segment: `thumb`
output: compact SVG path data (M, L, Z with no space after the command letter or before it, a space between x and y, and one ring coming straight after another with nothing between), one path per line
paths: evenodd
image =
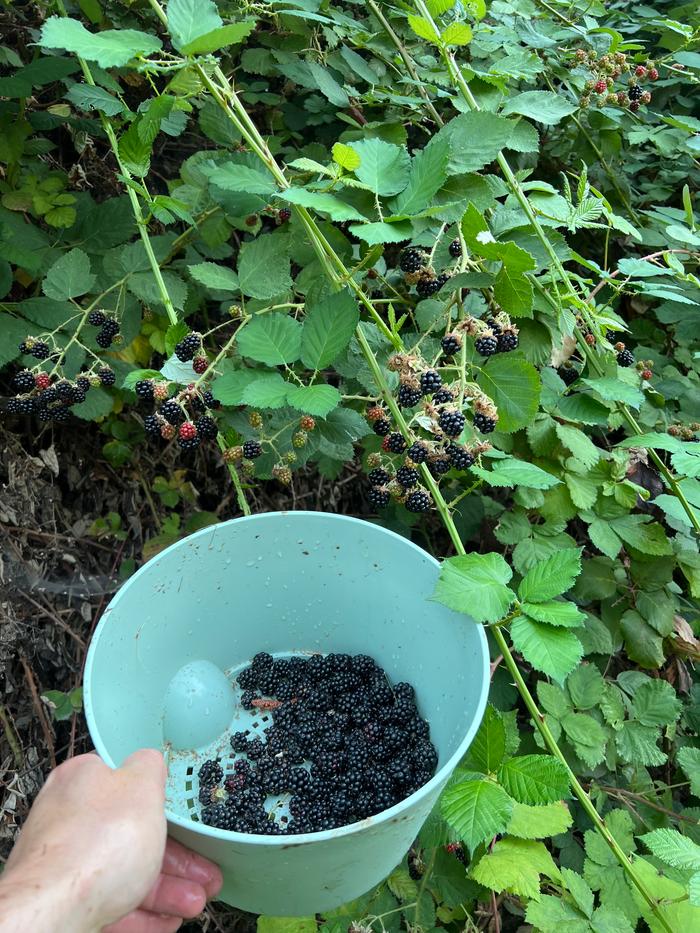
M167 773L164 758L161 752L155 749L142 749L135 752L124 761L120 769L128 778L141 785L146 783L156 787L164 794Z

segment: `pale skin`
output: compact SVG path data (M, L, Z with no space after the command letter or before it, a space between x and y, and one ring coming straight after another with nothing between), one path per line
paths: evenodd
M196 917L221 888L222 880L218 867L167 837L164 809L166 767L161 753L149 749L138 751L113 771L95 755L82 755L63 764L51 774L37 798L0 877L0 933L67 933L171 933L179 928L184 920Z

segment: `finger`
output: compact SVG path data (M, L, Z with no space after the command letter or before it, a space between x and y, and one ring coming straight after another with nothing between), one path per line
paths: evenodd
M169 837L167 844L162 869L163 873L177 876L195 882L204 888L209 899L213 898L221 890L223 879L220 868L214 863L192 851Z
M182 926L182 919L178 917L166 916L138 909L118 921L103 928L101 933L174 933Z
M145 748L135 752L123 762L122 769L129 775L139 780L155 784L164 790L167 773L164 757L160 751L150 748Z
M207 893L201 885L187 879L167 874L161 874L141 904L141 908L153 912L191 919L201 913L207 903Z

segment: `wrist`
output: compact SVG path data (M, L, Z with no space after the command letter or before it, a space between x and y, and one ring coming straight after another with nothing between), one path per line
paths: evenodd
M0 933L14 933L25 930L34 933L64 933L69 930L73 933L95 933L100 927L99 922L90 923L89 912L90 899L86 895L86 887L76 874L43 868L40 864L29 866L20 864L7 869L0 877ZM64 860L52 862L55 867L67 864Z

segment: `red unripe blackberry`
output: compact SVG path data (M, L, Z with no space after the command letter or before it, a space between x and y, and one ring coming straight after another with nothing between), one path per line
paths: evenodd
M596 93L600 95L606 93L608 86L606 80L600 78L595 84L593 89Z
M372 426L375 433L380 436L386 437L389 433L391 429L391 425L389 421L385 418L381 418L373 422Z
M454 333L449 333L442 338L441 343L442 352L447 356L453 355L461 349L462 343L461 335Z
M208 367L208 361L206 357L202 356L198 356L193 359L193 369L196 374L200 375L204 373Z
M406 447L406 443L402 435L398 432L392 432L385 437L382 446L385 451L395 453L402 453Z
M382 407L378 405L372 405L367 410L366 416L369 421L375 421L381 418L384 418L386 413ZM305 429L303 423L302 425L300 421L300 426Z
M175 438L177 433L176 427L174 425L167 423L163 423L160 428L160 433L162 438L169 441Z
M462 249L460 241L457 237L450 243L448 248L450 255L454 258L458 258L462 253Z
M197 436L197 430L195 426L192 422L187 421L180 425L178 432L179 439L184 440L190 440Z
M628 367L634 364L635 360L633 353L628 349L624 349L617 354L617 363L622 367Z
M291 218L292 214L291 210L287 208L283 208L278 211L278 218L282 223L287 222Z
M655 68L650 68L648 72L648 76L650 80L654 81L658 80L659 76L659 71Z
M262 445L256 440L249 440L243 443L243 457L250 460L258 458L262 453Z
M640 106L639 102L635 101L630 101L629 108L630 111L634 113L638 112L640 108Z
M498 342L495 336L491 334L486 334L475 339L475 348L480 355L485 356L489 356L498 352Z
M104 324L105 320L105 316L103 312L99 309L95 309L88 314L87 321L91 326L100 327Z
M460 435L465 425L465 418L463 414L456 410L447 410L442 412L439 416L438 422L440 427L445 434L451 437L456 437Z
M427 370L420 375L420 383L421 389L424 395L430 394L438 390L442 385L442 380L440 374L434 370Z
M429 454L429 450L426 444L421 441L416 441L407 449L406 453L407 457L414 463L419 464L425 462Z
M587 345L591 346L595 345L596 340L595 335L591 333L587 333L584 338L585 341Z
M634 74L638 77L645 77L647 74L647 70L645 66L640 64L635 67Z
M644 369L641 373L641 377L645 380L649 380L653 377L653 373L652 371L648 369Z
M313 417L309 415L303 415L299 423L300 428L304 431L311 432L315 427L315 421Z
M386 489L379 487L371 487L367 494L367 501L373 508L380 509L384 508L389 505L390 495Z
M371 486L382 486L387 485L390 481L390 477L387 471L381 468L375 468L368 475L368 480Z
M424 489L417 489L407 495L405 502L406 509L410 512L415 513L422 513L428 511L431 505L431 500L429 495Z
M50 376L46 373L42 372L35 375L34 380L35 385L38 390L43 390L49 387L51 383Z
M406 466L401 466L396 473L396 479L401 486L405 489L410 489L416 486L419 480L419 474L416 469Z
M414 247L409 247L402 252L399 264L399 269L405 273L413 273L418 271L423 267L426 256L422 249Z

